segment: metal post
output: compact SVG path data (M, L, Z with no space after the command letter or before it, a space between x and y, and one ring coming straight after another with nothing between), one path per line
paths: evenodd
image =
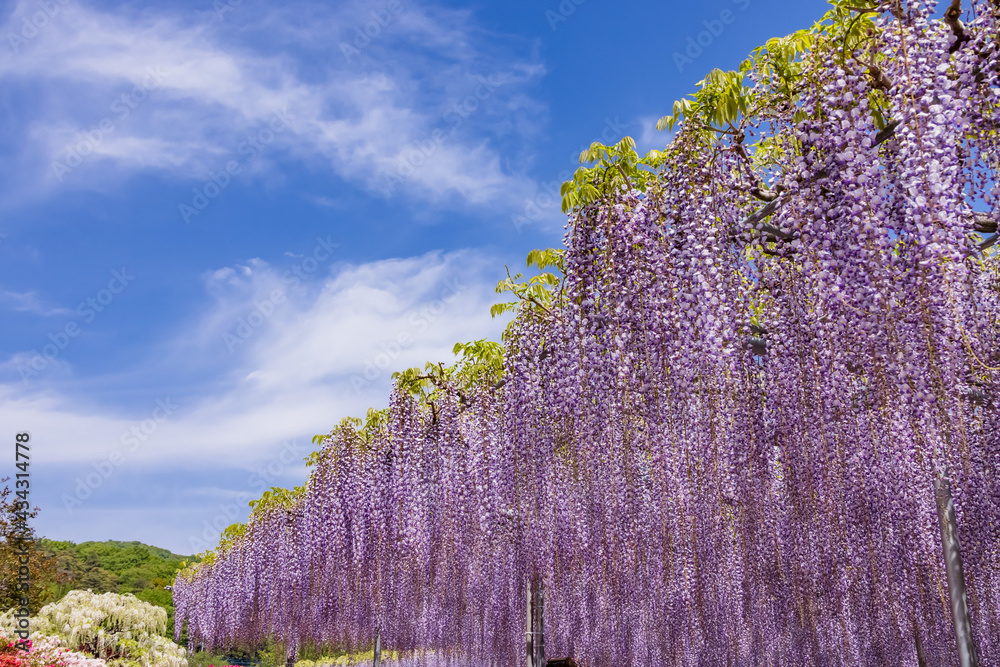
M537 586L537 603L536 607L537 621L537 630L535 646L537 658L537 664L541 667L545 667L545 645L544 622L544 589L540 580Z
M961 667L977 667L978 663L973 638L970 615L968 607L954 504L949 480L939 473L935 480L936 501L952 612Z
M374 649L373 662L373 667L380 667L381 657L381 642L380 629L381 628L377 629Z
M536 577L532 582L530 593L530 608L531 614L529 621L531 628L531 667L544 667L545 663L544 654L544 593L541 581Z
M527 667L536 667L534 660L534 638L533 589L532 580L526 581L526 630L525 634L526 640Z

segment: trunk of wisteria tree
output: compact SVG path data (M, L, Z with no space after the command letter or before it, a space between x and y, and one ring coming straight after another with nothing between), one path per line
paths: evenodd
M288 655L287 653L285 667L294 667L296 660L296 653L293 649Z
M381 659L381 629L377 629L373 657L373 667L380 667Z
M526 631L527 663L528 667L544 667L544 627L543 623L544 603L544 595L540 581L536 576L526 585Z
M977 667L977 660L966 593L965 581L955 514L954 502L951 492L949 479L939 474L935 481L937 508L954 625L961 667Z

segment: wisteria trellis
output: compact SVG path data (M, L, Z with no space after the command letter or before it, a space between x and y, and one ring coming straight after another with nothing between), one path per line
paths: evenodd
M704 130L692 117L672 140L652 185L609 193L572 213L566 237L565 278L550 306L524 307L507 333L504 383L481 382L472 392L442 391L431 410L396 388L386 424L366 436L345 425L332 432L301 499L256 513L244 532L174 587L177 632L212 646L254 645L269 637L287 646L370 647L379 631L384 645L423 663L458 658L481 666L524 664L525 582L538 577L545 590L546 651L589 665L947 665L957 658L935 502L935 479L948 475L954 495L979 664L1000 664L1000 421L997 410L1000 357L1000 277L994 252L976 231L995 234L1000 202L1000 92L997 3L978 0L965 23L934 18L932 3L885 3L866 46L848 54L816 48L802 55L804 85L796 107L774 102L767 114L748 114L706 147ZM744 142L749 134L783 145L787 160L758 183ZM877 87L893 122L881 128L866 104ZM760 92L775 86L757 71L748 74Z

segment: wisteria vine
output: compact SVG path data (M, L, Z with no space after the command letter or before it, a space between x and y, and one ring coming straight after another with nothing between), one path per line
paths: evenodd
M935 501L935 480L948 478L954 495L975 644L982 664L1000 664L1000 275L994 243L1000 210L1000 4L976 0L963 21L958 1L939 19L933 2L888 2L867 13L840 2L813 31L767 44L734 76L718 73L669 122L681 122L672 143L637 167L625 143L605 168L588 170L576 185L559 273L540 300L527 291L505 336L503 370L464 387L442 375L432 401L417 401L400 381L384 418L362 430L345 422L329 434L302 493L257 509L248 525L229 532L214 556L178 578L174 591L177 636L211 646L258 645L268 638L288 648L369 649L376 639L420 664L461 660L480 665L524 665L526 587L533 581L545 591L545 651L589 665L953 665L957 656Z

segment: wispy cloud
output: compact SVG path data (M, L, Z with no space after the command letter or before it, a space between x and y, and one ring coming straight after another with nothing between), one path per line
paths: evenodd
M73 310L66 308L46 305L35 291L22 292L15 292L0 290L0 303L17 312L25 312L45 317L73 315Z
M477 28L470 12L400 0L395 11L373 2L224 2L221 16L206 2L200 10L84 0L61 0L45 27L15 50L0 48L0 85L19 101L0 117L0 209L52 206L78 212L82 191L109 194L144 210L132 187L141 184L189 206L209 186L238 201L237 189L302 180L291 199L358 218L356 203L385 197L415 200L416 217L455 205L501 215L505 204L519 205L536 187L525 174L545 111L531 91L543 72L528 44ZM229 254L200 275L203 292L152 296L128 312L117 305L84 337L79 315L45 301L53 286L42 280L0 294L0 309L68 318L27 343L11 340L0 369L0 418L45 444L35 453L41 500L51 535L80 539L120 537L124 521L131 537L159 543L161 533L200 523L199 507L182 499L188 487L220 500L246 492L246 479L287 439L305 444L346 417L386 404L391 372L431 360L449 362L455 341L498 336L503 323L489 318L499 259L470 249L352 264L325 236L264 260L249 256L236 263ZM0 30L17 32L38 3L18 0ZM190 286L190 273L159 263L155 280ZM163 238L97 231L102 247ZM77 497L78 478L90 494L71 516L63 513L63 494ZM40 271L39 256L26 241L18 256ZM288 120L281 132L262 138L277 114ZM266 246L249 231L242 248ZM368 25L382 9L392 13L374 29ZM354 43L359 30L371 38L362 49ZM170 519L148 508L171 505ZM281 474L301 477L298 461ZM215 479L221 470L237 480L235 484ZM158 473L169 468L177 479L166 481Z
M639 135L635 137L638 151L643 154L651 150L662 150L670 141L672 133L660 131L656 129L656 124L660 117L647 116L639 119L635 124L641 128Z
M386 403L391 372L432 360L449 362L454 342L499 334L501 323L489 317L493 279L479 268L498 263L470 250L352 265L332 262L302 280L287 267L280 269L257 259L207 273L204 278L209 299L198 315L165 333L165 343L150 342L148 349L153 358L136 364L136 368L109 369L106 378L88 378L84 385L68 379L58 385L46 384L35 390L16 383L0 386L0 420L32 426L35 435L50 444L38 455L40 460L84 463L108 456L109 450L122 446L134 424L155 408L155 399L131 412L94 402L102 385L120 388L141 377L161 401L169 399L178 408L157 428L156 437L128 458L137 465L182 459L194 465L232 461L234 454L250 460L284 439L326 431L344 416L363 414L368 407ZM268 299L278 310L274 316L257 321L250 317ZM253 328L252 336L240 331L241 321ZM198 387L196 391L177 390L177 386ZM233 338L239 339L234 352L229 349ZM284 295L275 306L273 300L277 292ZM295 266L311 267L304 258Z
M245 498L259 495L260 487L300 483L305 475L301 462L312 435L327 431L346 415L362 416L369 407L386 405L391 372L431 361L451 361L454 342L498 335L503 322L489 318L493 279L481 267L499 265L496 259L474 251L440 252L361 264L318 263L315 250L304 249L291 266L277 267L255 258L204 274L206 299L201 309L146 348L149 357L125 368L109 368L103 377L76 378L69 363L58 359L62 372L46 377L60 380L26 387L20 383L0 384L0 421L31 432L33 440L46 445L33 452L36 475L47 476L38 502L45 508L42 526L50 534L72 539L121 538L122 516L140 522L126 531L130 539L144 539L185 552L195 551L190 538L195 526L199 543L213 544L219 530L245 512ZM113 396L138 382L149 389L151 397L134 408L94 398L107 391ZM177 508L187 521L162 521L157 538L147 537L141 525L159 515L149 509L162 502ZM198 488L206 471L225 471L230 485L213 476L212 504L198 504L187 497L187 486ZM284 293L275 315L254 324L249 315L278 292ZM269 464L287 441L296 442L292 456L275 472ZM218 523L218 515L234 494L242 501ZM243 339L232 354L228 349L227 336ZM238 332L241 320L254 328L252 336ZM19 363L15 357L1 367ZM325 238L316 248L330 246ZM120 509L127 497L130 509Z
M22 116L6 122L19 125L25 141L19 157L18 191L45 192L57 187L104 188L139 171L153 171L184 179L207 179L240 153L249 133L259 130L278 112L288 113L291 128L253 168L263 173L272 160L292 158L374 192L384 192L386 177L397 172L400 162L443 130L450 133L402 187L407 194L433 200L457 199L477 203L515 197L530 186L527 177L502 167L495 141L518 141L502 118L532 114L523 86L543 73L538 63L517 60L498 46L498 53L478 53L471 45L468 13L415 6L410 2L382 28L378 40L348 60L337 45L350 42L371 18L371 3L354 3L335 9L319 5L301 5L263 11L240 7L219 20L212 12L182 15L159 12L102 11L82 2L66 3L39 34L17 51L0 51L0 80L32 91L45 105L26 105ZM35 6L24 0L2 28L4 33L19 29L19 19ZM477 88L484 75L500 83L488 100L476 100ZM455 115L469 99L476 106L473 114ZM60 165L83 162L68 174ZM531 128L529 117L519 127Z

